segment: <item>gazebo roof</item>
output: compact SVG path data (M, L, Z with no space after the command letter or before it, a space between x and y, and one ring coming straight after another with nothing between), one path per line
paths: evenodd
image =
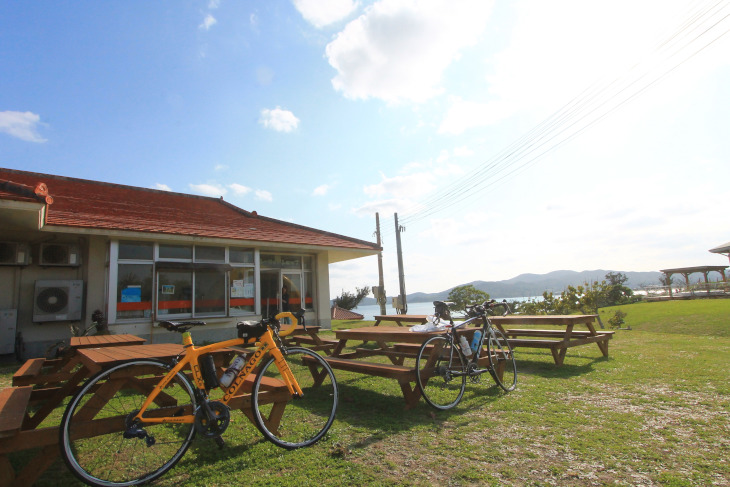
M665 274L689 274L697 272L702 273L709 272L713 271L720 272L724 271L729 266L695 266L693 267L689 267L669 269L659 270Z
M722 254L723 253L730 253L730 242L727 242L717 247L710 249L709 252Z

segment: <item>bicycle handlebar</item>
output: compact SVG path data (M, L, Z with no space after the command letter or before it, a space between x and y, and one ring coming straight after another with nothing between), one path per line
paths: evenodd
M283 318L290 318L292 321L292 325L285 330L280 330L278 334L281 338L287 336L292 333L293 333L300 321L306 330L306 326L304 320L304 310L300 310L295 314L291 312L283 312L278 314L273 317L278 322Z

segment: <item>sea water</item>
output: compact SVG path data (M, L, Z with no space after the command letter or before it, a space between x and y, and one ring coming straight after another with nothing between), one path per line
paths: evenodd
M434 309L433 302L416 302L412 303L407 303L407 314L412 315L430 315L434 313ZM364 315L364 320L370 321L374 321L374 315L381 315L380 305L376 304L372 305L359 306L351 311ZM506 298L508 303L515 301L542 300L542 296L538 297L528 297ZM396 309L392 307L390 302L386 304L385 315L393 315L398 314ZM502 298L495 298L496 301L502 301Z

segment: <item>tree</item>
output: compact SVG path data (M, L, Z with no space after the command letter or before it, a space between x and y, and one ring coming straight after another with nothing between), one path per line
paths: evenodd
M633 290L623 285L628 281L628 277L622 273L609 272L605 276L607 283L606 306L612 306L632 302Z
M476 304L480 304L490 299L489 293L476 289L472 284L454 287L450 292L446 300L455 303L452 310L459 311L465 311L466 306Z
M356 287L356 292L353 293L343 290L341 295L336 297L333 301L334 305L342 309L351 310L357 307L360 302L371 292L367 285L361 288Z

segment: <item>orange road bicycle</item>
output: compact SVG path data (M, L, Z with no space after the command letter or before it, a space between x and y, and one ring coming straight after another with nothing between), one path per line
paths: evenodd
M222 435L230 423L230 408L245 408L249 399L253 421L266 438L280 447L291 449L312 445L324 436L332 424L338 404L338 387L334 373L325 360L312 350L300 347L285 347L280 338L293 332L298 322L303 322L303 312L295 314L285 312L259 322L242 322L238 324L238 338L199 347L194 346L189 329L205 322L160 322L160 326L182 334L183 350L170 364L154 359L133 360L102 371L90 378L73 397L65 410L60 428L61 455L73 473L86 484L97 486L131 486L149 482L161 476L177 463L189 447L195 435L213 439L222 448ZM229 347L239 346L254 342L256 346L218 400L211 400L209 394L220 386L211 353ZM282 332L280 320L286 317L292 320L292 326ZM192 380L182 371L186 366L190 368Z

